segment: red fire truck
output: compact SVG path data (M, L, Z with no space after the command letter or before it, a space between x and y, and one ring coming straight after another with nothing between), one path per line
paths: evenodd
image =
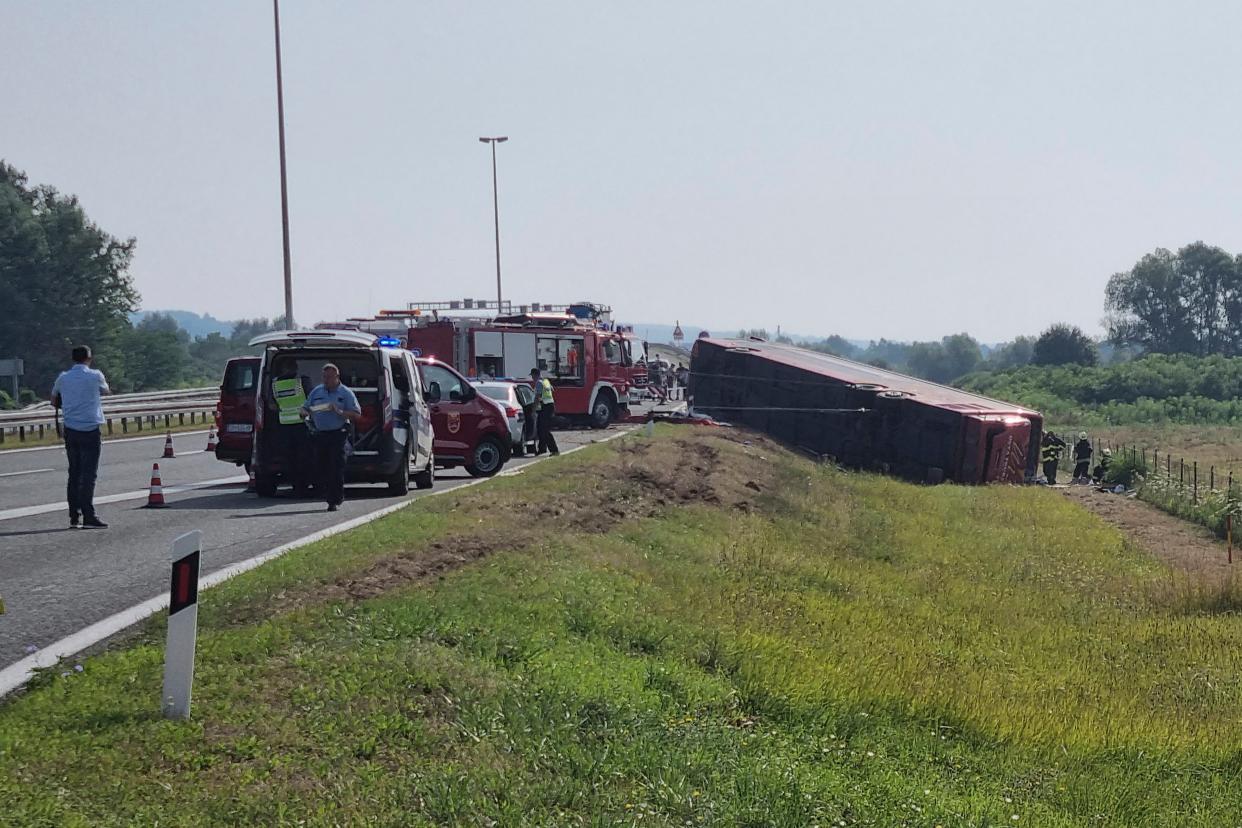
M379 319L407 321L406 345L419 356L434 357L449 363L468 377L508 378L528 382L531 369L537 367L554 385L557 414L588 421L599 429L628 412L631 388L644 381L645 369L635 364L632 332L611 324L609 308L584 302L565 306L519 306L488 319L456 314L451 311L471 312L473 303L465 302L412 303L403 311L380 311Z

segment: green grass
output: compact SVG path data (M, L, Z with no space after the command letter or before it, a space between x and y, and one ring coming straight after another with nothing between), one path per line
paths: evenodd
M475 825L862 825L1219 826L1241 821L1242 619L1208 594L1192 607L1182 599L1197 586L1175 578L1061 495L1039 489L924 487L817 466L766 445L758 450L778 471L750 509L707 503L665 508L601 532L555 530L442 576L401 585L366 601L339 596L387 554L488 528L481 515L529 525L542 505L576 495L565 470L599 467L601 482L641 463L609 444L509 479L421 503L360 530L299 551L204 595L193 722L172 724L155 716L161 672L159 622L133 647L88 660L82 673L52 671L0 712L0 823L16 825L460 824ZM723 468L750 470L756 449L679 429L675 437L715 445ZM656 435L662 447L675 440L670 428Z

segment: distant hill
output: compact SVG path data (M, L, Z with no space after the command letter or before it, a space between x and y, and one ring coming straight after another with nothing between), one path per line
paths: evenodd
M227 338L233 331L235 322L219 320L208 314L201 315L190 311L180 310L144 310L129 315L131 324L136 324L149 315L156 313L172 317L182 329L186 331L193 338L205 337L212 333L219 333Z

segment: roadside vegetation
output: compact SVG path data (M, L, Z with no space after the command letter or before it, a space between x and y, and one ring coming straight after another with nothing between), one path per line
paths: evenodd
M291 554L203 595L193 721L175 724L157 718L163 624L154 621L127 647L42 675L28 692L0 708L0 823L13 825L466 824L1214 826L1242 821L1242 791L1237 786L1242 627L1236 588L1169 571L1061 495L1043 489L923 487L813 464L746 433L667 428L650 440L631 437L474 488L423 501L382 520Z

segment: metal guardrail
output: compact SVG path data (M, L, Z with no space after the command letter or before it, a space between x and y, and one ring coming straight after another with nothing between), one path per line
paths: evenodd
M209 400L171 402L160 404L134 402L120 406L105 406L103 432L107 435L138 433L186 425L214 423L216 397ZM0 415L0 446L15 438L19 442L42 439L57 433L57 416L50 407L46 412L10 412Z

